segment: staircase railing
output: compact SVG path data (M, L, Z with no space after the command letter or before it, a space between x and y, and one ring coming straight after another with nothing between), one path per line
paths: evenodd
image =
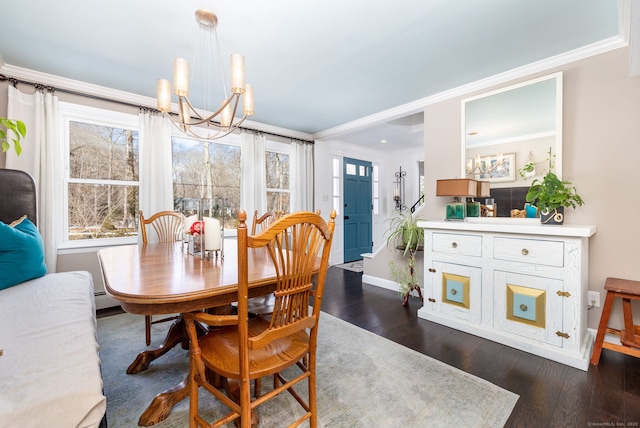
M410 209L411 213L414 213L417 207L423 203L424 203L424 194L422 194L419 198L412 206Z

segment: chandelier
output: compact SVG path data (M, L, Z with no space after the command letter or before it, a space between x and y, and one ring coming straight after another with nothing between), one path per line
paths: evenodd
M174 75L173 92L178 98L178 119L171 112L172 98L170 82L164 78L157 81L157 108L168 116L176 127L182 132L189 136L200 139L211 140L219 139L238 129L245 119L254 113L253 87L245 82L245 63L244 56L237 54L231 54L231 67L230 94L227 93L226 81L223 70L216 28L218 20L216 15L210 11L200 9L195 12L195 17L199 27L201 48L207 49L202 55L208 56L213 54L214 42L222 91L217 99L222 99L219 108L205 105L203 109L196 109L189 99L190 69L188 61L183 58L175 58L174 63ZM213 61L207 60L202 60L203 80L212 78L213 74L210 69ZM237 118L238 108L242 97L242 116ZM212 93L204 94L204 103ZM203 82L204 89L209 87L208 82Z

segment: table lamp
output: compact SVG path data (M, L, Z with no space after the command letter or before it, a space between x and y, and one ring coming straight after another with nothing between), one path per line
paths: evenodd
M478 182L474 179L464 179L447 179L437 180L436 196L448 196L453 197L453 201L447 203L446 210L446 220L464 220L467 216L467 206L466 197L475 198L478 191ZM477 208L478 214L474 216L479 216L480 207L478 202ZM465 198L464 203L460 198ZM477 207L473 206L472 211Z

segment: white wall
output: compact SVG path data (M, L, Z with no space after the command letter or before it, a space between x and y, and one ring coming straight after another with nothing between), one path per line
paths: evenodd
M385 221L390 215L395 205L393 201L393 188L394 174L402 164L403 170L407 169L407 184L413 181L417 183L417 167L412 167L418 159L422 159L423 148L418 148L390 153L346 143L338 140L320 140L314 145L315 167L315 208L320 209L323 214L328 213L333 209L332 202L332 178L331 167L333 158L337 157L341 160L345 157L369 161L380 165L380 214L373 217L374 227L373 233L374 249L384 244L384 233L387 227ZM337 218L331 255L331 264L343 263L344 251L342 211ZM416 190L410 190L407 185L407 197Z

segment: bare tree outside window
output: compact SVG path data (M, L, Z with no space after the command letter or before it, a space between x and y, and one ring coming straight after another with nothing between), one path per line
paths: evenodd
M136 216L138 209L138 132L128 129L71 121L69 121L69 168L68 191L68 240L111 238L137 235Z
M219 142L212 142L172 137L174 202L175 209L187 215L197 214L200 218L204 216L218 218L225 228L237 228L237 218L240 201L241 151L240 147Z
M287 213L290 212L290 195L289 172L289 155L284 153L266 151L266 178L267 196L267 211L271 211Z

